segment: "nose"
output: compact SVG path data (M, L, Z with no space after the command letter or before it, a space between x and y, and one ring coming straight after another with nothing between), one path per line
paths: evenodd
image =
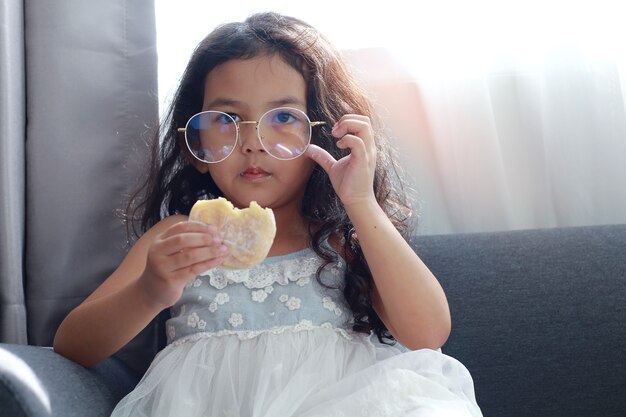
M265 152L263 147L258 136L258 124L254 123L241 123L240 128L239 135L241 152L245 154L259 152Z

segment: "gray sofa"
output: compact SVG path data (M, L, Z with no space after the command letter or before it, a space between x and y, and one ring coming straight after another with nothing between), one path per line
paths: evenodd
M443 351L463 362L473 375L477 398L485 416L605 417L626 416L626 225L615 225L455 235L423 236L414 238L414 247L439 278L447 292L453 317L453 332ZM107 416L116 402L137 381L137 375L118 358L109 360L93 369L85 369L68 361L46 348L0 344L0 416ZM49 413L42 398L49 398Z

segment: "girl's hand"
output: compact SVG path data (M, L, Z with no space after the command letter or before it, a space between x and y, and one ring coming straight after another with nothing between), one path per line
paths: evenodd
M342 117L335 125L332 130L333 136L339 139L335 144L342 149L350 148L350 154L338 160L325 150L315 145L310 145L307 151L307 155L321 166L328 175L335 191L346 207L367 200L374 199L373 182L376 163L376 147L369 117L360 115L349 114Z
M228 253L228 249L224 246L218 230L213 226L197 222L185 221L175 224L167 229L155 239L149 247L145 269L139 279L139 285L143 288L149 299L158 304L167 307L171 306L179 299L186 284L197 275L221 264Z

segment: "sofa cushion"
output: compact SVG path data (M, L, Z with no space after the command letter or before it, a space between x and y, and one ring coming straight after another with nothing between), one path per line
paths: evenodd
M550 229L459 235L424 236L416 238L412 245L439 279L448 296L453 322L452 333L443 351L464 363L473 375L478 403L486 416L623 416L626 409L626 333L623 328L626 317L626 225Z

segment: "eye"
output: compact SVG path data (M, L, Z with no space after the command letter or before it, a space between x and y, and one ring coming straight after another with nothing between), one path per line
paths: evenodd
M297 117L292 113L288 111L278 111L273 115L272 119L272 123L275 124L285 124L292 123L297 120Z
M237 123L242 120L239 116L233 113L229 113L215 112L214 119L213 117L214 122L218 124L225 125L236 123Z
M227 113L234 121L238 123L239 122L243 120L240 116L234 113Z

